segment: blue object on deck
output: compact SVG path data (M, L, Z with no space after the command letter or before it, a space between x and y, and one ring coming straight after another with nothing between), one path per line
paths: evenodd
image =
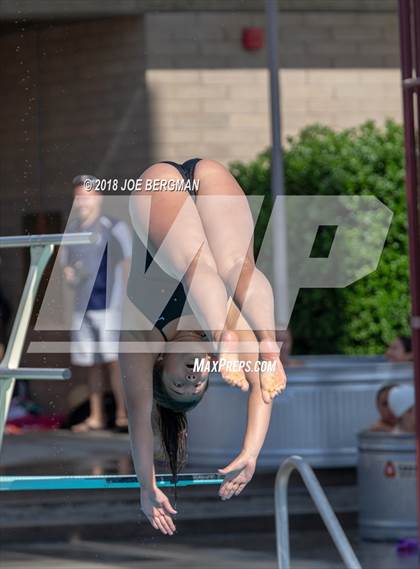
M0 491L27 491L50 490L75 490L108 489L119 488L117 489L139 488L140 485L135 475L117 475L101 476L88 475L84 476L0 476ZM215 473L202 474L186 474L178 475L176 485L177 487L181 487L205 485L217 485L223 483L223 477ZM158 487L175 487L175 481L173 475L157 475L156 479Z

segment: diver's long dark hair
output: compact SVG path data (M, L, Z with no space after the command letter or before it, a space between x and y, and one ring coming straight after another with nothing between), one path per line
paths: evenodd
M168 393L162 381L163 365L161 361L157 361L154 367L153 374L153 397L156 403L158 424L161 436L163 448L167 458L171 472L176 482L178 474L186 464L187 452L187 435L188 425L186 413L197 405L201 401L201 396L192 402L184 402L173 399ZM206 389L209 386L207 381Z

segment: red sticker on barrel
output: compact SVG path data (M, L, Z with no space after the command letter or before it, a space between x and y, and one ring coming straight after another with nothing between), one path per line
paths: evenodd
M394 478L396 475L396 471L395 464L391 461L387 461L385 465L384 472L385 477L392 478Z

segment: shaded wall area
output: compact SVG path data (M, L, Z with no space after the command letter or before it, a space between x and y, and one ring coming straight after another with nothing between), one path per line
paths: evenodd
M50 214L57 220L55 230L63 231L72 202L71 179L79 173L90 172L102 177L135 177L150 161L149 105L145 83L144 21L142 17L76 22L6 25L0 32L0 49L2 56L2 74L4 88L0 93L0 147L2 158L0 169L0 235L19 234L29 229L23 222L28 213ZM2 272L1 285L16 306L23 284L23 251L0 251Z

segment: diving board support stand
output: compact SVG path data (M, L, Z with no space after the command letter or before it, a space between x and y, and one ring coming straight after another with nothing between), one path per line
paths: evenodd
M0 452L2 445L4 430L16 379L48 379L61 380L70 378L69 370L59 369L27 368L26 371L19 366L36 296L42 276L56 245L73 245L93 243L95 238L94 233L85 233L61 234L28 235L0 237L0 248L7 248L30 247L30 265L23 292L18 307L5 353L0 365Z
M290 548L288 514L288 483L291 474L294 470L298 471L322 518L333 541L336 546L347 569L361 569L361 566L337 518L316 476L309 464L304 461L302 457L294 455L284 460L277 473L275 484L275 500L276 534L278 561L278 569L290 569Z

